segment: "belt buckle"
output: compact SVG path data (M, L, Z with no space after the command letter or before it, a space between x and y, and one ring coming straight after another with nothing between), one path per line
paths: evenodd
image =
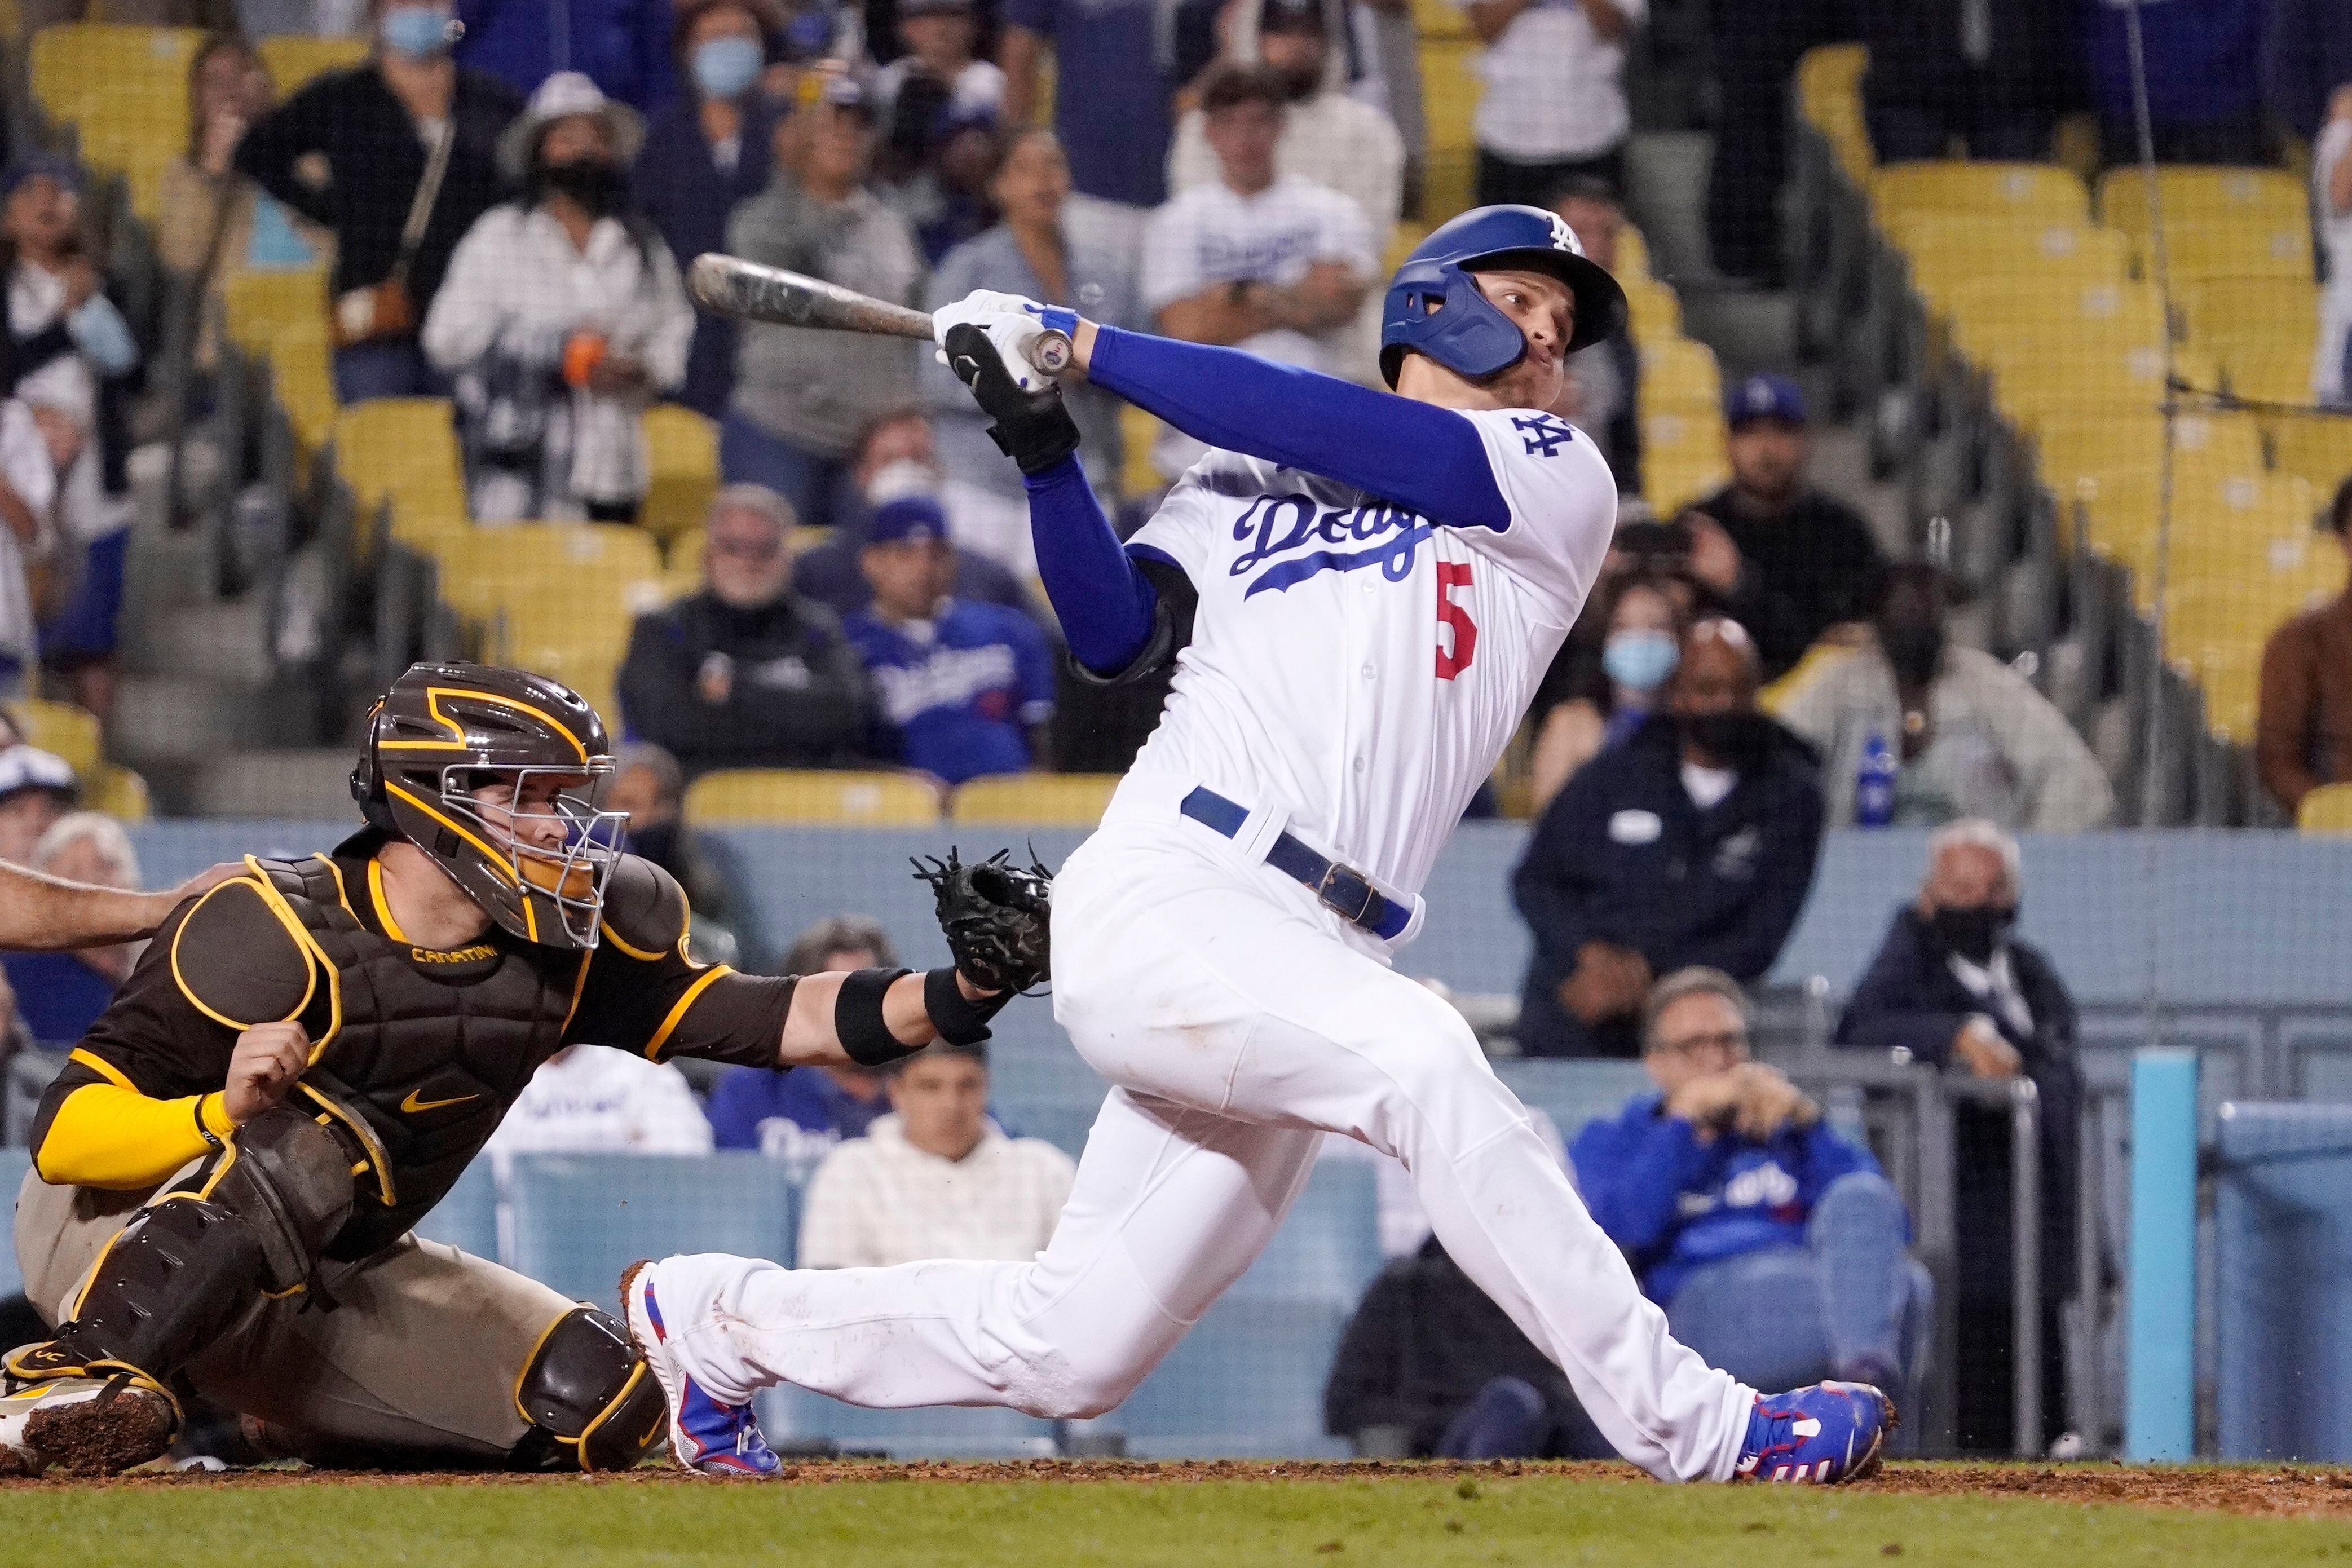
M1379 895L1363 874L1339 862L1331 862L1314 890L1319 901L1351 923L1363 925L1369 912ZM1346 900L1357 894L1352 906Z

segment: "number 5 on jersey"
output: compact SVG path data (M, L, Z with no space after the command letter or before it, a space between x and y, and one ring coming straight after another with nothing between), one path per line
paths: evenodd
M1475 653L1478 632L1465 605L1454 601L1453 592L1456 588L1468 588L1472 580L1472 562L1436 562L1438 589L1437 610L1439 627L1435 664L1436 678L1451 681L1472 664Z

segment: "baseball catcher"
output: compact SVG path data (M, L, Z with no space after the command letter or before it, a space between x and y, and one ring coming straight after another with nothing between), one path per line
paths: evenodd
M1017 959L1043 897L999 905L965 873L955 905L972 928L961 941L996 960L980 983L951 967L762 978L690 960L687 899L666 872L614 848L625 818L597 804L613 765L604 725L583 698L551 679L470 664L417 664L377 705L352 783L367 826L331 852L295 862L257 860L177 907L40 1104L16 1230L28 1295L56 1337L9 1353L0 1408L0 1466L106 1474L156 1458L172 1443L190 1389L262 1424L272 1446L322 1465L598 1470L633 1465L666 1430L681 1459L714 1470L772 1468L765 1448L719 1451L705 1412L671 1411L641 1352L615 1319L506 1269L410 1234L474 1158L539 1064L572 1041L765 1066L881 1064L941 1039L982 1040L998 1007L1044 972Z

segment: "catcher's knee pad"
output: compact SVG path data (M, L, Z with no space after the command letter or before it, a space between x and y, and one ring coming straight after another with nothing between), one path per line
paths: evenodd
M173 1192L140 1211L99 1258L52 1341L17 1350L4 1362L9 1375L29 1381L124 1372L159 1391L184 1363L232 1326L259 1291L285 1294L306 1286L321 1246L348 1217L352 1200L351 1160L337 1134L296 1113L278 1107L241 1126L197 1192Z
M530 1469L579 1469L585 1471L625 1469L635 1464L663 1434L667 1408L658 1384L622 1325L603 1311L583 1304L562 1316L543 1336L516 1383L516 1408L533 1428L511 1452L515 1468Z

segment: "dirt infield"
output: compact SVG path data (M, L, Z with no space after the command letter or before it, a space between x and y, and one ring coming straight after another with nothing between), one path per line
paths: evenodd
M2208 1511L2258 1516L2352 1519L2352 1469L2271 1465L2142 1468L2093 1461L2080 1464L1897 1463L1850 1491L1921 1497L2015 1497L2058 1502ZM1474 1490L1480 1480L1541 1478L1622 1482L1640 1479L1631 1467L1615 1463L1223 1460L1191 1461L1045 1460L914 1463L821 1460L787 1463L779 1481L806 1485L892 1482L1179 1485L1200 1482L1346 1480L1387 1478L1454 1479ZM364 1487L457 1484L492 1487L715 1485L665 1465L650 1465L617 1477L343 1473L280 1468L224 1473L149 1473L98 1483L60 1479L0 1481L0 1494L98 1487L126 1490Z

